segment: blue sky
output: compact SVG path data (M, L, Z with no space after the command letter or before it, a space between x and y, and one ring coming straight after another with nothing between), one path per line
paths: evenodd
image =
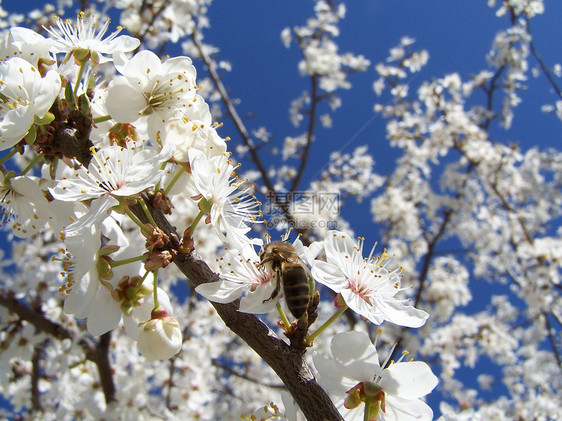
M353 87L348 91L339 91L344 106L333 116L334 129L318 129L314 152L315 159L301 185L303 189L327 162L331 151L346 144L344 152L350 152L359 145L368 144L375 155L378 173L387 173L392 167L395 154L386 141L385 122L380 116L373 117L373 104L382 100L374 95L372 84L377 77L373 66L387 57L389 49L397 44L402 36L407 35L416 39L415 48L429 50L430 58L428 65L410 81L413 92L423 81L441 77L450 72L458 72L464 80L471 74L487 68L485 57L497 32L508 25L506 18L497 18L484 1L440 0L429 1L397 0L347 1L347 16L340 24L341 33L339 39L340 51L366 55L373 64L367 72L349 76ZM312 13L313 2L306 0L263 1L247 0L216 0L209 9L211 27L205 34L206 41L220 48L220 58L232 62L233 71L225 74L224 81L232 96L241 100L238 110L241 115L254 115L246 124L251 130L265 125L280 145L285 136L297 135L303 128L296 129L289 123L288 112L290 102L308 87L308 80L300 76L296 66L301 56L296 46L286 49L279 38L282 28L302 25ZM518 142L525 149L536 144L557 145L561 127L560 121L539 111L540 105L556 101L544 78L530 79L528 92L520 92L524 102L515 111L514 124L510 130L492 129L497 139ZM533 19L533 32L536 44L546 63L552 65L562 58L562 43L557 42L560 38L559 18L562 14L562 1L546 0L546 14ZM27 11L44 2L35 0L25 2L5 1L1 5L8 11ZM227 119L221 133L237 141L235 130ZM195 62L200 74L204 71L202 63ZM170 54L181 54L181 50L171 48ZM537 140L537 127L540 127L541 138ZM530 58L531 66L537 64ZM326 143L334 146L324 147Z
M310 180L316 177L329 161L330 152L343 147L342 152L352 152L355 147L367 144L374 155L377 173L386 174L392 170L397 151L391 148L386 140L385 121L379 116L374 117L373 104L382 100L375 96L371 86L377 76L373 68L375 64L386 59L389 49L397 44L402 36L407 35L416 39L415 48L428 49L430 57L428 65L410 81L413 93L423 81L441 77L448 73L458 72L464 80L487 67L486 57L496 33L508 25L507 18L496 18L495 10L486 6L486 2L447 0L426 2L403 0L347 1L347 16L340 24L341 33L339 39L340 51L366 55L373 63L368 72L349 76L353 86L350 91L339 91L344 106L333 115L334 129L318 129L311 162L300 188L306 188ZM295 45L288 50L281 43L279 34L284 27L302 25L311 13L311 1L217 1L210 10L211 28L204 38L221 49L220 58L233 62L233 71L223 78L233 97L242 99L238 109L241 115L256 115L248 123L249 129L265 125L280 145L284 137L299 134L304 128L294 129L288 119L288 105L303 90L308 88L308 80L300 76L296 65L301 55ZM508 130L495 126L490 130L495 140L519 143L524 150L535 145L559 145L561 124L559 120L540 111L540 106L556 100L544 78L528 80L528 92L520 92L523 102L515 111L513 126ZM532 20L536 44L546 63L552 65L562 58L562 44L554 40L560 40L559 18L562 14L562 2L546 1L547 14ZM371 232L357 232L373 242L380 238L376 229ZM354 213L363 215L370 210L366 200L357 210L354 206ZM235 132L227 120L222 132L232 136ZM531 57L530 66L537 65ZM541 136L537 138L537 127Z
M413 92L423 81L442 77L447 73L458 72L465 81L469 75L487 68L486 57L496 33L509 25L507 18L497 18L484 1L448 0L349 0L347 4L347 16L340 24L339 51L365 55L373 63L368 72L349 77L353 86L350 91L339 91L344 106L333 115L334 129L318 129L309 168L300 187L304 189L329 161L329 153L346 145L342 152L352 152L355 147L367 144L374 155L377 173L386 174L393 168L393 160L397 155L386 142L385 121L379 116L374 117L373 105L379 101L371 87L377 76L372 66L386 59L389 49L396 45L405 34L416 39L415 48L428 49L430 57L428 65L410 81ZM265 125L280 147L285 136L297 135L303 128L295 129L289 121L288 110L291 101L308 87L308 80L300 76L297 67L301 55L296 46L286 49L281 42L280 33L283 28L302 25L312 13L313 2L306 0L215 0L209 11L211 27L205 35L205 41L221 48L220 58L232 62L233 72L225 74L224 81L232 96L242 100L238 110L241 115L256 115L246 123L250 130ZM514 125L508 130L495 127L490 131L495 140L519 143L524 150L536 145L559 146L562 123L553 116L541 113L540 106L557 100L543 77L529 80L527 92L519 92L524 102L515 109ZM537 48L549 67L562 60L561 26L562 2L558 0L545 0L546 14L532 19L532 30ZM377 226L364 222L370 205L366 202L353 211L362 218L355 219L357 233L365 237L368 247L381 236ZM36 0L26 1L3 0L2 5L6 10L24 12L44 3ZM228 120L219 133L237 140L236 132ZM202 63L195 62L199 73L203 73ZM536 65L535 59L529 58L531 68ZM170 50L170 54L182 54L179 50ZM429 402L436 403L438 397L432 397ZM245 168L251 168L251 163L244 163Z

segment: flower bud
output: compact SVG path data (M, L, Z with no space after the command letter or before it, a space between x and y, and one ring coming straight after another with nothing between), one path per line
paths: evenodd
M158 269L167 267L171 263L173 259L172 255L169 251L165 250L163 251L153 251L148 253L145 262L144 266L147 271L153 272Z
M137 346L138 350L147 360L152 361L169 359L175 355L181 350L182 344L182 335L179 323L176 319L170 316L166 310L161 307L152 311L150 320L139 323L140 331L138 337Z

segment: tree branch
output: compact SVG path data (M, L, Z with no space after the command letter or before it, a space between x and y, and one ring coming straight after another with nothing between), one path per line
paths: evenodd
M314 132L316 116L316 110L318 101L319 101L317 92L318 88L318 75L311 75L311 106L309 116L309 120L307 132L307 140L303 151L299 168L297 174L294 179L289 192L294 192L297 188L301 180L307 163Z
M175 357L174 357L170 360L169 373L169 379L167 383L166 391L165 396L166 408L171 409L171 400L172 396L171 395L172 389L174 386L173 378L175 366Z
M264 323L252 314L238 312L239 300L227 304L211 303L227 327L243 340L274 370L283 382L299 406L308 421L339 421L343 419L331 401L330 397L318 384L304 358L305 350L291 347L282 340ZM174 260L175 264L187 278L191 288L206 283L219 281L218 275L213 272L204 261L177 250ZM177 234L162 212L149 204L149 208L158 226L171 238L178 238ZM138 204L131 209L141 221L146 222L147 218Z
M419 278L419 283L413 306L416 308L421 301L421 297L425 287L432 261L435 256L436 247L440 240L444 235L454 213L454 209L448 208L443 213L443 219L437 231L431 240L427 239L428 244ZM390 357L387 361L390 362L394 360L396 355L399 351L404 340L410 330L408 327L402 327L398 339ZM466 186L468 182L468 177L474 169L476 165L471 162L466 169L466 176L461 187L455 196L455 200L459 200L462 195L462 191Z
M32 363L31 380L31 394L32 412L41 412L42 410L40 399L39 383L40 377L40 365L41 357L43 353L43 344L37 344L34 348L34 350L31 362Z
M546 65L542 57L538 52L534 43L533 40L530 27L530 19L526 18L527 28L527 32L530 38L529 44L530 48L530 52L533 57L537 60L541 69L545 75L548 81L559 97L562 98L562 90L554 78L551 72Z
M261 381L257 379L251 377L230 367L226 364L223 364L216 359L212 359L212 365L216 367L221 369L229 374L240 378L256 384L270 388L276 389L280 389L285 390L285 386L281 384L268 384Z
M23 320L34 326L38 332L43 332L59 340L74 338L75 334L62 326L49 320L39 311L35 310L25 303L17 299L11 294L0 289L0 304ZM100 337L100 341L96 344L89 340L81 339L79 343L85 353L86 358L91 361L97 366L104 395L107 403L115 400L115 387L113 381L113 375L108 356L110 341L110 331Z
M548 318L548 314L543 312L543 316L545 321L545 326L551 347L553 351L554 355L559 367L562 368L562 358L559 350L554 336L553 333L554 330Z
M66 339L70 339L74 336L71 332L62 326L47 319L42 313L35 310L21 301L17 300L13 294L0 289L0 304L6 308L11 312L17 314L19 318L31 324L36 328L38 332L43 332L59 340Z
M113 381L112 370L109 358L109 348L111 340L111 330L100 336L100 341L96 347L90 347L89 352L85 352L88 359L96 364L100 378L100 382L103 390L106 403L108 404L112 401L116 401L115 394L115 385Z
M200 39L197 29L193 29L192 39L200 57L203 61L216 88L219 93L228 113L232 120L243 142L250 152L252 160L260 173L267 189L272 192L274 191L273 185L268 176L267 171L260 159L255 146L244 124L232 102L222 81L215 68L213 61L205 51Z

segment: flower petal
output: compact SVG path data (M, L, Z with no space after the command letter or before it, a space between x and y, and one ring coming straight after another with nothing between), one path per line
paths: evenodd
M386 411L384 414L384 421L429 421L433 420L433 410L425 403L418 399L411 400L403 399L387 394L385 399L386 407Z
M85 215L81 217L75 222L67 226L66 231L66 236L73 236L80 235L84 230L88 230L93 226L97 226L108 216L108 212L111 208L119 203L118 200L110 196L106 195L92 201L90 209Z
M319 382L326 391L337 396L345 396L345 392L355 385L356 383L345 378L343 373L333 360L326 358L316 352L312 355L314 366L318 373L317 376Z
M398 325L403 326L417 328L424 325L429 316L427 312L405 304L398 300L393 299L389 300L384 300L376 300L375 304L378 311L384 315L385 320Z
M337 293L341 292L347 285L346 277L342 271L338 267L333 264L327 262L315 260L312 267L311 272L314 279L316 281L327 286L331 289Z
M430 368L425 362L419 361L414 361L410 362L404 362L394 363L384 370L384 376L381 382L382 387L389 393L405 399L415 399L427 395L435 388L438 383L438 379L432 372Z
M366 333L362 332L350 331L334 336L331 342L331 348L334 360L339 369L348 377L360 381L372 381L380 366L377 350Z
M69 314L74 314L76 318L83 318L87 317L91 310L94 299L100 287L100 283L94 277L94 275L87 274L76 280L64 302L64 311Z
M273 310L276 306L280 294L275 299L271 299L271 296L275 287L273 282L269 282L256 288L256 290L249 293L241 300L239 310L240 312L256 314L266 314Z
M113 299L109 291L105 288L101 288L93 302L93 308L98 310L96 311L92 311L88 314L87 323L87 330L93 335L101 335L117 327L121 318L122 313L120 307Z
M139 118L140 114L146 106L146 101L141 91L129 85L125 78L117 78L109 84L106 103L107 109L112 118L117 121L123 123L130 123L134 122Z
M240 284L229 281L222 280L220 281L202 284L196 287L196 291L201 295L210 301L224 304L232 302L240 297L247 286L243 284Z
M47 113L60 91L61 85L61 77L58 72L54 70L51 70L46 73L41 82L41 86L39 92L34 93L35 116L42 117Z

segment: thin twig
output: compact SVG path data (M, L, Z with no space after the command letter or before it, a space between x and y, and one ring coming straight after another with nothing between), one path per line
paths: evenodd
M311 145L313 138L316 119L316 112L317 104L319 100L317 96L318 84L318 75L311 75L311 105L309 113L309 118L306 143L302 153L300 165L292 184L290 190L291 193L295 192L300 182L307 164Z
M269 384L259 380L251 377L243 373L233 369L233 368L225 364L220 363L217 359L212 359L212 365L216 367L221 369L229 374L240 378L256 384L270 388L277 389L286 390L286 387L282 384Z
M204 63L215 86L221 97L222 101L240 136L244 144L250 153L252 162L255 164L261 176L266 189L266 196L273 198L275 203L282 211L289 223L293 223L294 219L288 208L288 204L280 199L271 181L255 146L224 85L220 77L215 68L214 63L210 56L205 52L204 47L200 40L200 36L196 28L192 31L192 39L201 59Z
M562 98L562 91L560 87L557 83L553 76L551 71L548 68L542 57L538 52L534 43L530 28L530 21L531 20L527 19L527 34L529 35L530 39L529 43L531 55L536 59L541 69L549 82L559 97Z
M42 412L42 408L40 400L39 382L41 375L40 365L43 352L43 344L37 344L34 348L34 350L31 362L32 363L31 380L31 396L32 412Z
M544 316L545 324L546 329L550 344L556 359L560 368L562 368L562 360L555 338L553 334L553 330L554 330L551 325L548 316L548 314L544 313L543 316Z

